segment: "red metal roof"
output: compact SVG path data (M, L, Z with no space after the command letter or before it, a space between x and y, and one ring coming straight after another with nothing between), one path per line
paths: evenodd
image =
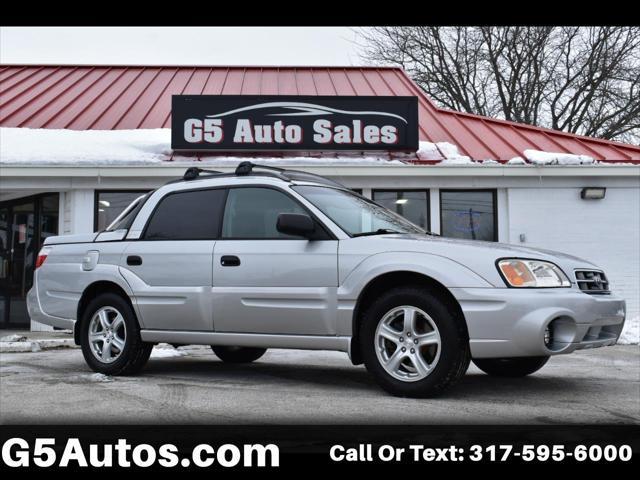
M477 160L492 159L503 161L522 155L525 149L587 155L599 160L640 163L640 146L636 146L576 135L439 108L423 92L401 68L369 67L235 67L141 66L94 66L0 65L0 126L7 127L95 130L156 128L170 128L170 100L172 94L255 94L320 95L416 95L419 99L419 127L421 140L433 142L447 142L457 145L460 153Z

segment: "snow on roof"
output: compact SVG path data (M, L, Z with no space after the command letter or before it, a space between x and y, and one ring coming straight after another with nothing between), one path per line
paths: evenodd
M11 128L0 128L0 164L7 165L116 165L139 165L158 164L169 161L191 163L197 160L199 164L226 166L237 165L241 158L237 155L223 156L217 155L208 156L201 154L197 157L173 152L171 148L171 129L105 130L88 130L84 131L66 130ZM383 163L403 164L398 160L390 160L385 151L378 156L374 153L367 155L348 155L333 157L319 157L297 156L277 157L266 154L262 155L251 154L252 160L287 165L378 164Z
M332 152L328 157L321 152L273 153L198 154L194 155L175 152L170 148L171 138L170 129L102 130L32 129L0 127L0 165L77 165L81 166L136 165L152 165L166 162L177 163L195 163L211 166L234 166L245 157L253 161L284 166L351 165L400 165L416 163L431 165L451 165L470 166L498 164L494 159L476 161L460 153L456 145L446 142L433 143L421 141L417 153L395 153L390 156L389 152ZM559 165L598 164L591 156L524 150L524 157L514 157L506 165L522 165L528 162L535 165Z

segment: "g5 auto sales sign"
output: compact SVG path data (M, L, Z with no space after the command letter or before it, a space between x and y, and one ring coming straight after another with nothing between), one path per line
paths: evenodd
M418 108L417 97L319 96L205 95L175 95L172 99L172 148L176 150L207 151L334 150L387 150L416 151L418 147Z

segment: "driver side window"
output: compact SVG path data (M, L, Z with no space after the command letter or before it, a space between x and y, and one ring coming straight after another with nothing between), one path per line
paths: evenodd
M300 237L283 234L277 231L276 226L278 215L282 213L293 213L304 214L308 213L300 205L287 195L275 189L259 187L251 187L247 188L233 188L229 190L223 219L222 234L222 239L299 239Z

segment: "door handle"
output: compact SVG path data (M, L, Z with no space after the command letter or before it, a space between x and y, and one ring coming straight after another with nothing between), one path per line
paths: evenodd
M132 255L127 257L127 265L136 266L142 265L142 258L136 255Z
M239 257L232 255L224 255L226 256L222 256L220 262L222 266L239 266L241 262L240 261Z

